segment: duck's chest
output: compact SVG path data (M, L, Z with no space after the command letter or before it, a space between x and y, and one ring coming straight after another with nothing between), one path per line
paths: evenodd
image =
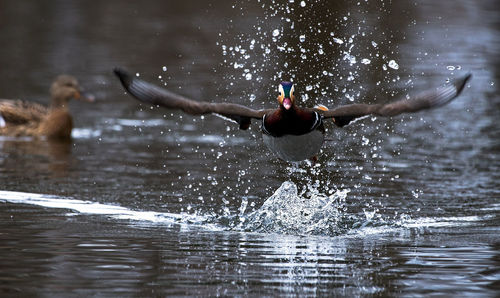
M301 161L313 157L319 153L324 140L324 133L320 130L316 129L308 133L300 135L285 135L278 137L276 137L263 133L263 141L268 148L280 158L286 161Z
M73 127L73 123L72 118L68 111L64 109L59 109L50 112L46 119L40 124L39 130L39 134L53 139L69 139L71 136L71 132Z
M322 119L318 113L314 111L296 110L288 114L278 111L272 114L267 115L263 117L262 127L263 135L263 140L268 148L282 159L288 161L301 161L312 157L319 153L324 140L324 128L322 123Z
M316 111L308 111L294 108L293 110L284 112L280 109L268 114L264 115L262 121L262 131L267 134L272 136L279 137L286 135L303 135L318 129L324 131L321 117Z

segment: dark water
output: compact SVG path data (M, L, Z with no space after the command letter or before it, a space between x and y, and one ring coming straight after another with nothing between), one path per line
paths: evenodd
M49 82L60 73L74 74L100 100L94 105L75 101L70 104L76 126L71 144L21 139L0 138L0 296L156 296L179 295L202 296L314 296L459 296L492 297L500 294L500 109L499 84L500 20L496 1L320 1L285 1L273 3L253 1L4 1L0 2L0 98L23 98L46 103ZM125 95L110 70L119 65L173 90L203 100L237 102L257 108L274 106L277 82L292 78L303 105L385 102L416 90L437 86L471 71L475 77L456 101L438 110L386 119L367 118L341 130L329 125L328 138L317 165L283 163L263 146L257 122L247 131L239 131L235 126L210 115L200 119L142 105Z

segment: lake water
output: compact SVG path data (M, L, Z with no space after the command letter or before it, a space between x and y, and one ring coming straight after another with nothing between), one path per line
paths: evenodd
M497 1L274 1L46 1L1 1L0 11L0 98L21 98L46 103L49 83L61 72L77 76L83 86L97 97L97 103L70 102L75 124L71 143L4 137L0 140L0 296L7 296L351 296L453 296L498 297L500 293L500 105L499 89L500 16ZM282 162L264 147L257 122L246 132L214 116L196 117L139 104L124 92L111 70L118 65L173 91L201 100L235 102L257 108L276 106L277 84L282 80L294 80L301 105L310 106L321 103L332 107L353 102L380 103L439 85L471 71L473 78L459 98L441 109L391 118L369 117L342 129L327 124L327 140L316 164Z

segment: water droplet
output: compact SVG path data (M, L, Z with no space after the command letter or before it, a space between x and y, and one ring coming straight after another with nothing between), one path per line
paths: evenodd
M378 46L376 42L373 41L371 42L372 46L376 48Z
M366 58L365 58L361 60L361 63L367 65L371 63L371 60Z
M305 1L301 1L300 5L301 7L305 7L306 5Z
M245 79L247 80L251 80L252 78L252 74L251 73L247 73L246 75L245 73Z
M306 38L305 35L300 35L299 38L300 42L304 42Z
M339 44L343 44L344 42L344 41L338 38L335 38L334 36L333 41Z
M449 65L445 68L448 68L446 69L452 71L455 70L455 66L451 65Z
M395 60L390 60L388 64L389 67L396 70L399 69L399 65L397 64Z
M371 221L375 215L376 214L376 210L372 211L363 210L365 215L366 220Z
M279 29L275 29L274 31L273 29L272 35L275 37L279 36L280 32Z
M350 63L350 65L356 64L357 62L356 57L352 55L351 55L347 52L346 52L343 59L346 60L348 60Z
M162 69L164 72L167 71L167 67L165 66L163 66Z

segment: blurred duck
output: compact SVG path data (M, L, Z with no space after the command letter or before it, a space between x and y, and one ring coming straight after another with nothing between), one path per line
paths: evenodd
M36 103L20 100L6 100L0 99L0 136L22 137L20 136L45 137L49 139L70 139L73 126L73 122L68 107L69 100L73 98L85 100L91 102L95 101L93 96L84 92L74 77L67 75L60 75L55 79L50 88L51 100L49 108Z
M240 128L244 130L249 128L251 119L261 120L261 128L264 142L269 149L282 159L286 161L299 161L307 159L315 159L323 144L325 131L324 126L325 119L332 119L336 126L341 127L351 123L355 120L368 115L387 117L394 116L404 113L411 113L442 106L450 102L460 94L472 74L468 74L442 87L427 90L410 97L384 104L353 104L338 107L330 110L323 106L317 106L313 108L304 108L296 105L294 85L290 82L283 82L278 85L278 107L273 109L264 109L256 110L242 105L230 103L214 103L193 100L169 91L139 79L121 69L115 69L115 73L119 78L125 89L139 101L171 109L181 110L188 114L199 115L212 113L220 115L227 119L238 123Z

